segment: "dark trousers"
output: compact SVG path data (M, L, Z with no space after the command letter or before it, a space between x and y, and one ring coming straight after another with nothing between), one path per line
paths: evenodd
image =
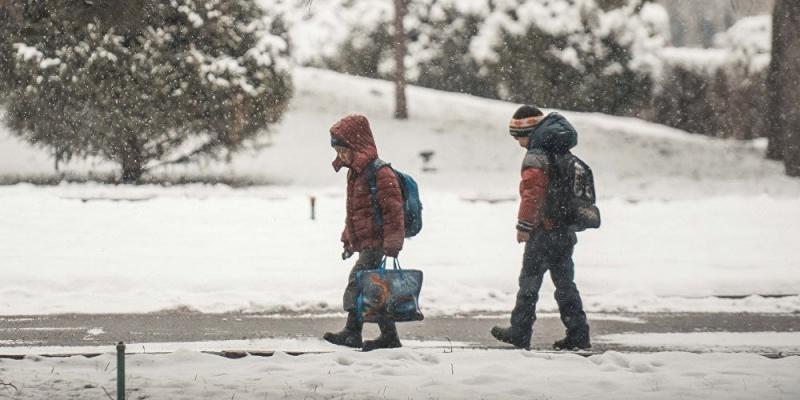
M357 272L364 270L369 270L378 268L383 257L383 248L377 249L365 249L359 252L358 258L349 275L347 286L344 293L343 300L343 307L346 312L355 312L356 308L356 301L359 294L356 279Z
M562 322L567 329L567 335L573 337L588 334L588 325L579 292L574 282L574 264L572 258L573 250L577 240L575 233L562 231L536 231L526 244L523 260L523 266L519 279L519 289L515 306L512 312L511 321L512 328L521 333L530 333L536 317L536 304L538 300L538 293L542 283L545 272L550 271L550 275L555 287L555 298L557 302Z

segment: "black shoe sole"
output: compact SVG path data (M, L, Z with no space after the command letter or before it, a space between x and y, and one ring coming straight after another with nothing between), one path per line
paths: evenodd
M370 344L370 341L365 341L363 347L362 345L362 350L363 352L367 352L382 349L388 349L401 348L403 344L399 343L393 344L387 346L377 345Z
M518 343L510 339L508 339L504 337L502 337L492 329L491 332L492 336L497 340L503 343L506 343L512 345L517 348L526 350L530 350L530 343L525 344L523 343Z
M585 346L561 347L555 345L554 344L553 349L559 351L583 351L590 350L592 346L591 345Z
M334 340L326 334L327 335L323 335L323 339L328 342L335 345L340 346L354 348L361 348L364 342L360 343L356 343L352 344L342 343Z

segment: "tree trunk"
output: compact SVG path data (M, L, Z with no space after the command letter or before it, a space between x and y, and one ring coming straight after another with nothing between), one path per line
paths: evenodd
M775 107L770 113L774 113L781 125L780 129L783 135L783 156L787 175L796 177L800 177L800 111L799 107L800 103L800 1L794 0L778 0L775 5L775 13L777 17L777 27L776 32L780 35L775 43L778 47L778 59L772 61L776 64L776 83L777 88ZM774 48L772 54L776 54Z
M142 146L138 139L131 135L126 140L121 150L120 158L120 162L122 166L122 183L129 184L138 182L141 177L144 173L144 163L142 155Z
M764 116L766 119L765 127L767 131L765 136L769 138L766 157L772 160L783 160L784 140L784 134L778 111L780 102L780 63L782 59L782 47L780 41L782 25L782 19L784 5L782 0L778 0L774 6L772 18L772 42L771 59L766 80L767 104L767 109Z
M143 165L135 163L129 164L122 164L122 183L127 184L134 184L138 182L144 172Z
M408 119L408 113L405 89L406 89L405 70L405 66L404 62L406 51L406 36L404 28L403 20L406 14L406 0L394 0L395 11L394 26L395 64L396 62L395 75L396 109L394 115L395 119Z

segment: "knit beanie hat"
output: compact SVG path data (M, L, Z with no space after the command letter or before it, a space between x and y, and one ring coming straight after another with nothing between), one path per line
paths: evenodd
M543 111L531 105L523 105L516 110L509 124L509 131L512 136L517 137L527 137L532 133L535 127L544 117Z

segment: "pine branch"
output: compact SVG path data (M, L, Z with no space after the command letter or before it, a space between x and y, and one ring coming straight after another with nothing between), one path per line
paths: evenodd
M158 148L165 146L169 147L174 146L179 144L187 138L177 135L172 137L168 136L164 139L152 144L145 144L144 153L148 156L158 159L164 155L163 151L159 152Z
M186 154L171 160L163 161L151 166L146 167L145 170L146 172L161 167L168 165L178 164L182 164L190 162L196 156L202 154L206 154L211 153L211 150L218 145L216 139L212 139L200 146L194 150Z

